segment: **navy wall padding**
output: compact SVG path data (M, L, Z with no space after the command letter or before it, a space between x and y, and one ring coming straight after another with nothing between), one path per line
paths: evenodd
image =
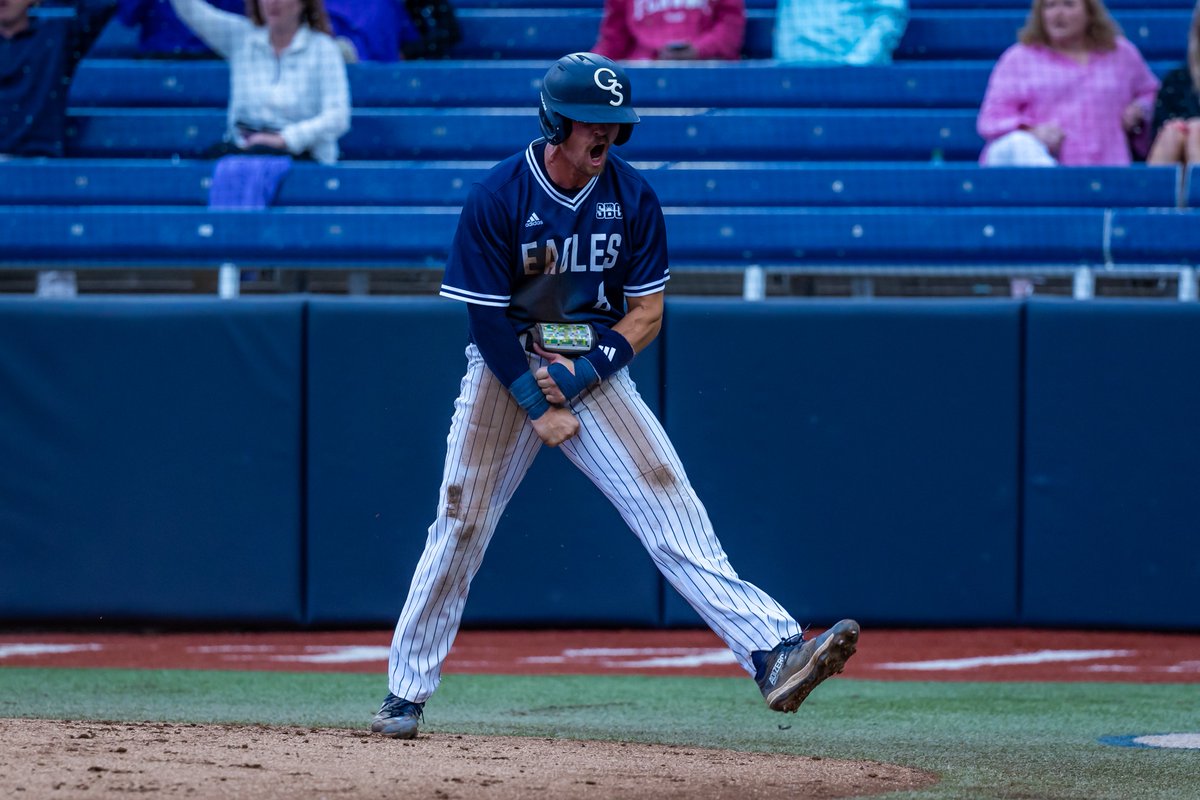
M1196 500L1200 477L1200 372L1200 308L1194 304L1164 304L1114 300L1083 303L1045 300L1028 305L1023 621L1032 624L1195 628L1200 620L1200 556Z
M736 571L780 601L802 623L828 624L844 616L907 624L1006 624L1016 620L1020 304L1012 302L938 301L857 302L673 300L667 318L666 423ZM677 594L668 592L664 616L667 625L692 625L698 620Z
M1194 487L1200 484L1200 377L1200 306L1142 301L847 301L670 299L663 336L631 368L651 408L659 410L736 570L780 600L802 622L824 624L850 614L879 625L1010 624L1193 629L1200 621L1200 547L1195 536ZM465 314L459 304L435 298L173 299L84 297L71 301L0 298L0 620L392 625L435 510L451 407L464 366ZM553 451L543 452L504 517L467 605L466 622L479 625L697 625L698 618L662 581L631 533L595 488Z
M75 620L106 624L123 620L224 621L287 624L301 621L301 300L248 300L231 305L214 299L83 298L67 301L0 299L0 608L0 618Z
M445 299L312 299L309 313L308 420L308 537L309 621L315 624L395 624L436 511L453 403L465 370L466 318L462 305ZM637 541L602 495L560 453L542 451L501 521L466 605L465 622L494 624L581 623L652 625L658 622L659 584L656 571ZM658 354L655 346L637 357L631 369L652 408L658 408Z

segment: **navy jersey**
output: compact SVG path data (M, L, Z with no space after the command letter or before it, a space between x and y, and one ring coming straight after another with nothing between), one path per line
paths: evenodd
M625 298L649 295L662 291L669 277L664 220L658 199L642 175L610 151L605 168L574 195L565 193L551 182L544 165L545 140L541 139L494 167L483 180L472 186L460 217L440 292L441 296L504 309L518 334L538 322L596 322L610 327L625 314Z

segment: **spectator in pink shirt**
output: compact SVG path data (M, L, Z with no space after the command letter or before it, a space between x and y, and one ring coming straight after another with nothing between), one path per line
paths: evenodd
M746 13L744 0L605 0L598 41L591 48L593 52L621 61L647 60L739 59L743 45Z
M993 69L977 123L978 133L987 141L979 162L986 165L1128 165L1131 161L1131 141L1141 155L1147 150L1150 120L1159 83L1134 45L1123 37L1101 0L1036 0L1017 43L1004 52Z

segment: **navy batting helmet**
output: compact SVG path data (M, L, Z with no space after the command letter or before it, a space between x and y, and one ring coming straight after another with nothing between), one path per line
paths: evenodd
M623 68L609 58L593 53L582 52L570 54L560 59L547 71L542 84L539 115L542 130L547 142L560 145L570 134L572 120L589 123L620 123L620 128L614 144L621 145L630 138L633 125L641 120L632 107L631 87L628 77Z

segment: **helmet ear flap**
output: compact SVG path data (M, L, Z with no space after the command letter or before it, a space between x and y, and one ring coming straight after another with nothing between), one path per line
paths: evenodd
M539 120L543 136L549 144L556 145L560 144L569 137L571 128L571 120L549 109L543 99L539 107Z
M633 129L633 125L629 122L620 124L618 135L614 141L614 145L623 145L630 139Z

